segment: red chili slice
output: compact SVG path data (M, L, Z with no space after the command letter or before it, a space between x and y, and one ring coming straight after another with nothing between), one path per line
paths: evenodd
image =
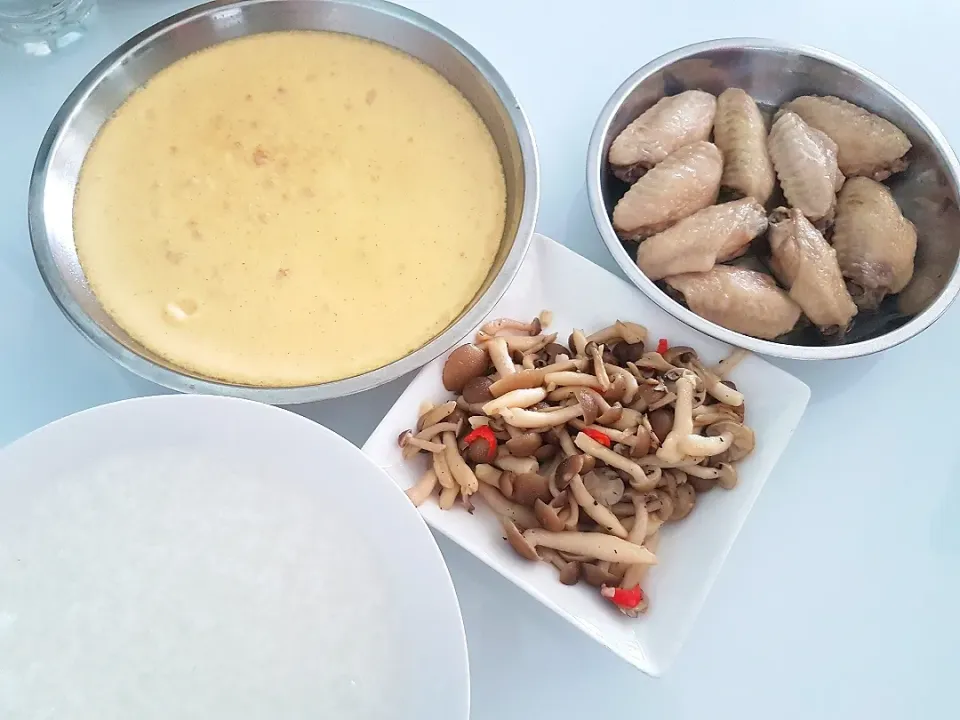
M582 430L583 433L592 439L608 448L611 447L611 440L609 436L602 432L595 429L587 428Z

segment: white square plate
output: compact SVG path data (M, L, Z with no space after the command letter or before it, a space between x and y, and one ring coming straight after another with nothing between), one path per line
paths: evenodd
M749 356L729 376L746 397L748 424L757 432L757 450L738 466L740 482L733 491L716 490L698 497L698 504L689 518L664 528L658 554L660 564L650 572L644 587L650 598L650 612L637 620L626 618L601 599L596 590L583 584L571 588L558 583L555 569L545 563L533 564L519 558L504 540L496 517L480 504L474 516L459 508L444 512L429 501L420 508L427 522L576 626L644 672L656 676L663 672L676 656L753 503L794 432L808 403L810 390L803 382L756 356ZM729 353L731 348L688 327L660 310L637 289L545 236L536 235L518 276L490 316L530 319L546 308L555 314L550 330L564 339L574 327L590 332L620 319L641 323L650 330L651 338L694 347L708 363L717 362ZM450 399L440 380L444 356L425 366L372 434L362 450L403 488L411 486L426 468L424 460L403 462L397 443L397 435L414 424L421 401L441 402Z

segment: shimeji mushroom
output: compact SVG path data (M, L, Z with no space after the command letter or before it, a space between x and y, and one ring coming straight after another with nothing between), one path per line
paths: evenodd
M453 392L461 392L468 381L474 378L484 375L490 363L490 359L486 351L482 348L472 344L465 344L452 351L445 362L442 373L442 381L445 388Z
M619 340L628 344L640 344L645 343L648 335L646 328L639 324L617 320L614 324L598 331L586 337L587 342L608 343Z
M507 499L496 488L483 483L479 488L477 494L488 504L495 514L503 518L507 518L523 528L535 528L539 526L536 517L530 509Z
M610 508L618 503L624 497L625 487L623 479L613 471L609 469L596 469L584 473L581 477L585 487L592 497L603 506Z
M479 482L473 472L464 460L460 454L455 435L451 432L443 433L443 444L446 446L444 456L450 471L457 483L464 491L468 495L477 491Z
M647 475L642 467L635 462L623 456L604 446L581 431L574 440L575 445L586 453L614 468L625 471L630 477L630 484L633 489L640 492L645 492L653 489L656 485L656 479Z
M543 429L562 426L581 415L583 411L579 405L573 405L557 410L540 412L517 408L504 408L498 411L499 415L509 424L519 429Z
M457 484L450 471L448 463L446 459L446 452L442 453L433 454L433 468L438 478L438 481L441 487L449 489L456 488Z
M586 354L592 361L592 365L593 373L600 385L600 389L604 391L609 390L611 383L610 379L603 361L603 353L604 347L593 342L588 342L585 347Z
M494 487L499 487L500 479L503 472L489 464L482 463L476 465L473 472L480 482L485 483Z
M496 337L485 343L484 346L490 359L502 379L517 372L505 339L501 337Z
M611 562L656 564L657 560L655 555L645 548L609 534L598 532L553 532L538 528L525 530L523 537L533 547L542 546L588 558Z
M612 364L609 364L605 366L606 371L612 376L622 378L626 386L622 398L623 405L629 405L633 403L639 390L639 385L637 379L628 370Z
M730 463L722 462L719 466L718 484L723 488L728 490L732 489L737 485L738 479L736 468Z
M420 506L433 492L438 483L438 479L436 474L431 467L421 477L416 484L412 486L405 491L408 498L413 502L414 506Z
M525 457L534 456L537 450L542 447L542 440L540 434L532 433L523 433L513 437L504 444L506 448L514 457Z
M673 346L665 353L664 358L673 365L687 369L695 373L702 381L707 392L722 403L732 406L739 406L743 404L744 399L742 394L723 383L720 377L704 366L693 348L682 346Z
M714 436L702 436L694 433L692 414L693 396L696 386L694 380L688 375L682 375L676 379L676 390L677 398L675 403L673 427L664 439L656 454L658 458L668 462L679 462L686 456L703 457L720 454L727 450L732 444L734 437L730 432L723 431Z
M531 457L514 457L504 448L500 448L497 452L496 456L493 460L492 464L504 471L510 471L516 473L536 473L539 469L539 464L535 458Z
M543 375L543 382L546 384L548 392L562 386L583 386L598 389L602 388L601 384L595 375L583 372L569 371L562 371L558 372L550 372Z
M417 426L417 432L421 431L444 420L456 410L456 401L449 401L440 405L432 407L424 411L418 419Z
M398 444L402 451L402 455L404 459L408 459L412 457L422 450L433 453L438 453L444 451L444 446L440 443L420 439L414 436L410 430L405 430L398 436Z
M507 408L527 408L537 404L545 399L547 394L545 389L540 388L531 388L519 389L508 392L484 404L481 408L486 415L495 415L500 409Z
M601 504L586 488L580 475L574 475L569 484L570 490L577 502L589 516L607 531L620 538L626 538L628 534L618 518L611 512L609 508Z
M543 324L539 318L535 318L531 322L527 323L508 318L501 318L486 322L478 332L485 337L493 337L505 331L513 331L519 333L523 333L532 336L538 335L542 332Z
M733 463L741 460L751 453L755 446L755 436L752 430L740 423L724 420L711 425L705 430L708 436L721 438L730 436L731 440L729 447L716 458L720 462Z
M549 503L548 503L539 498L535 501L533 509L535 516L542 527L548 530L559 532L565 529L564 521L560 515L560 510L567 505L567 496L562 494Z

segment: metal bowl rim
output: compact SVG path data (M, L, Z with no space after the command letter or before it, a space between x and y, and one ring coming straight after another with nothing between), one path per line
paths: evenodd
M733 37L691 44L666 53L648 63L632 74L616 89L604 106L594 126L588 147L586 169L587 194L592 215L606 247L629 280L662 309L686 324L718 340L768 356L799 360L840 359L864 356L883 351L907 341L927 328L942 316L960 291L960 262L955 265L948 282L930 305L902 326L875 338L839 346L799 346L759 339L730 330L703 318L669 297L641 272L616 235L607 212L601 191L604 163L603 145L614 116L628 96L649 76L681 60L700 53L718 50L777 50L810 57L833 65L873 84L888 94L905 108L930 137L934 146L950 173L956 187L960 188L960 163L944 135L926 113L889 83L853 62L832 53L811 46L755 37Z
M420 348L388 365L348 378L317 384L288 387L252 386L223 382L167 368L127 348L101 327L74 299L54 259L44 217L44 197L51 155L70 117L82 107L88 96L106 74L127 57L181 25L201 17L236 8L283 1L279 0L213 0L167 17L135 35L106 56L78 84L58 110L44 136L33 167L28 194L28 226L37 267L47 289L62 312L81 334L123 367L152 382L176 391L230 396L273 404L298 404L351 395L382 385L422 366L449 350L491 311L513 281L532 242L540 199L540 177L538 151L529 121L503 76L476 48L445 26L419 13L383 0L318 0L328 4L351 6L376 12L425 31L451 47L472 65L496 94L517 135L523 169L523 201L513 244L491 284L455 322Z

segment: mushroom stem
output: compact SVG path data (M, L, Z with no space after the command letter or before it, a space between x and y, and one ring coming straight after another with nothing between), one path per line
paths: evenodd
M730 433L722 433L718 436L703 436L692 433L680 438L679 446L684 453L696 457L702 457L720 454L729 448L733 441L733 435Z
M628 370L612 364L606 364L604 367L610 375L622 377L627 386L623 396L622 401L624 405L630 405L635 399L639 389L639 385L637 379Z
M542 330L542 324L539 318L535 318L532 322L528 323L509 318L500 318L489 321L482 326L479 332L488 336L494 336L504 331L511 330L529 334L530 335L539 335Z
M502 471L491 465L487 464L478 464L474 469L474 473L479 481L498 488Z
M448 510L452 508L459 494L459 488L442 488L438 504L441 510Z
M417 429L422 430L440 422L450 415L456 408L456 401L452 400L431 408L422 413L418 420Z
M492 339L484 345L494 366L502 379L514 374L517 372L516 368L510 356L510 353L505 339L501 337Z
M468 495L477 492L479 482L473 472L463 459L460 454L455 435L451 432L443 433L443 442L446 447L444 455L452 475L464 492Z
M598 502L586 488L580 475L574 475L570 481L569 486L577 502L589 516L607 531L620 538L627 538L628 533L619 520L609 509Z
M631 499L634 509L633 526L631 527L627 536L627 540L635 544L642 544L646 536L649 522L649 515L646 509L644 499L640 493L634 492Z
M546 398L546 391L541 387L539 388L530 388L514 390L506 393L490 401L483 405L483 412L487 415L493 415L500 409L509 407L520 408L526 408L536 404L542 401Z
M735 349L729 356L725 358L711 370L719 379L725 379L736 366L740 364L744 359L750 355L749 351L742 349Z
M706 467L699 465L684 465L678 468L688 475L704 479L715 479L719 478L721 474L719 469L715 468Z
M417 508L430 497L438 483L438 479L435 472L432 468L427 470L416 483L405 491L406 495L412 502Z
M657 560L655 555L645 548L609 534L597 532L554 532L535 528L524 531L524 538L534 546L542 546L590 558L612 562L622 562L628 564L656 564Z
M494 465L504 471L510 471L518 474L529 473L536 473L539 469L539 464L535 458L531 457L526 457L520 458L511 456L501 448L493 462Z
M415 438L422 440L428 440L447 431L457 433L459 429L458 423L448 422L441 422L425 428L416 434Z
M444 488L456 488L457 484L450 471L448 463L446 459L446 452L442 453L433 454L433 469L438 478L439 484Z
M586 347L588 355L592 358L593 364L593 372L600 384L600 389L605 392L610 389L611 382L602 358L603 346L588 342Z
M574 440L575 445L586 453L614 468L622 470L631 476L630 484L633 489L640 492L646 492L653 489L656 484L656 479L648 477L641 466L625 457L602 445L581 431Z
M407 430L398 437L398 443L402 451L402 455L404 459L408 459L412 457L422 450L433 453L443 452L444 448L442 444L420 439Z
M521 505L512 502L505 498L498 489L484 483L480 485L477 492L497 515L508 518L523 528L535 528L539 526L534 514L531 510Z
M582 415L583 409L578 405L573 405L562 409L548 412L541 412L515 408L504 408L498 411L503 420L509 424L522 429L541 429L562 426L571 420Z
M574 329L571 334L569 344L571 350L579 357L584 357L587 341L582 331L578 329Z
M674 418L674 423L672 428L656 453L657 457L666 462L679 462L686 453L681 446L681 440L690 436L693 432L692 408L695 385L694 381L687 375L683 375L676 380L676 396Z
M563 386L581 386L590 387L596 389L602 389L601 383L596 376L587 373L568 371L546 373L543 378L543 382L546 383L548 391Z

